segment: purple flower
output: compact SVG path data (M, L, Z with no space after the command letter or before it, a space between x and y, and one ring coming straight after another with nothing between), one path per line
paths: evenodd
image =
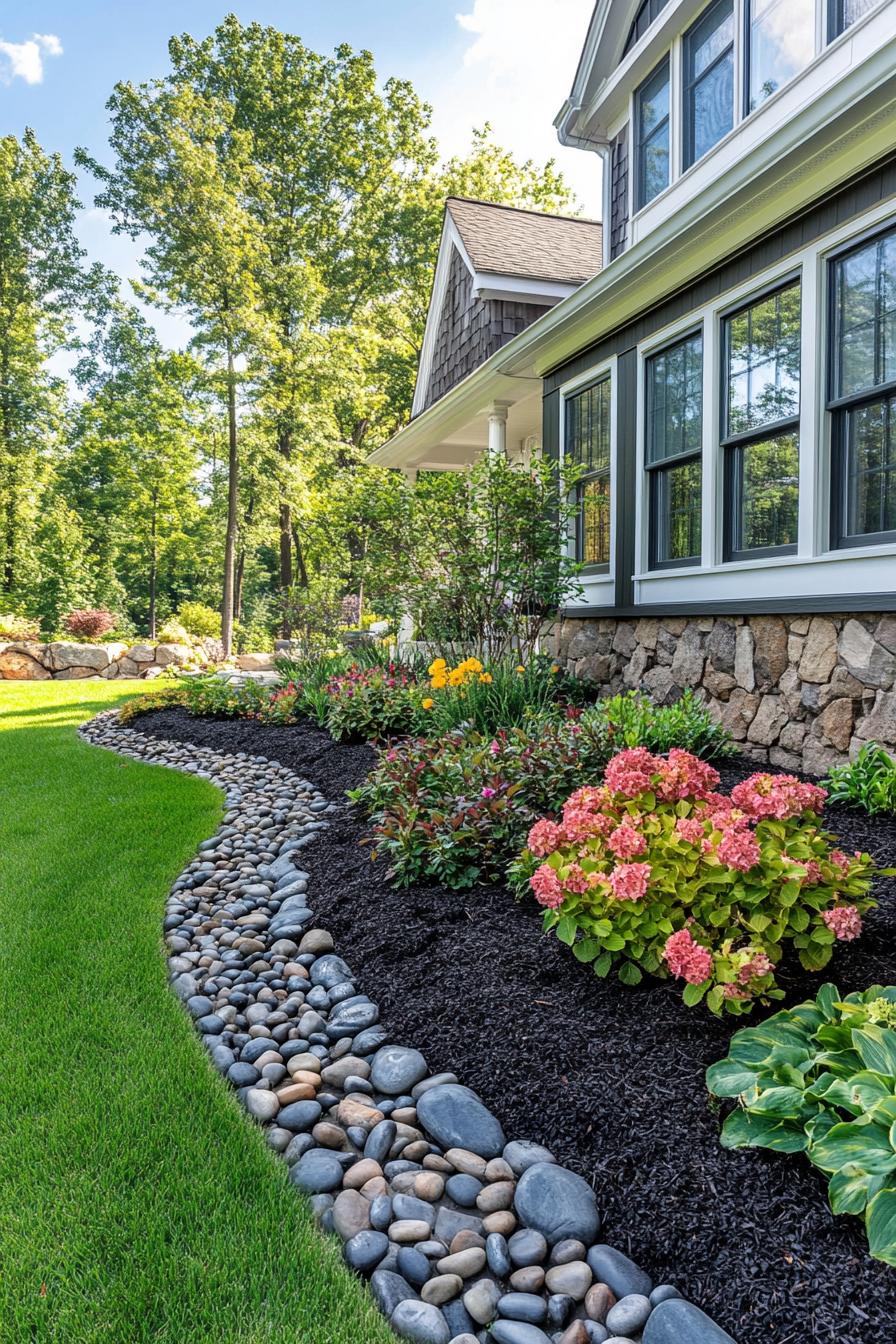
M482 798L493 798L496 794L496 790L493 788L487 786L482 789L481 794Z

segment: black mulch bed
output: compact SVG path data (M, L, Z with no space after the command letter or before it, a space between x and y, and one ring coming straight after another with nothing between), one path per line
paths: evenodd
M365 821L347 810L303 857L313 877L312 904L399 1040L423 1049L432 1070L453 1070L497 1111L509 1136L536 1138L594 1184L604 1216L604 1235L648 1270L656 1282L673 1281L744 1344L885 1344L896 1339L896 1272L869 1258L860 1220L830 1215L823 1180L803 1158L754 1151L726 1152L719 1145L719 1118L709 1106L703 1079L706 1066L723 1056L737 1020L683 1007L679 990L668 983L634 989L596 979L552 937L543 937L535 904L519 905L500 887L457 894L432 885L394 891L359 842ZM311 724L292 728L193 719L180 709L145 715L134 725L151 734L228 751L245 750L275 758L309 779L334 801L363 778L374 756L367 746L338 746ZM788 1002L810 997L824 978L835 979L843 992L896 981L896 889L886 882L860 941L839 947L826 976L791 975ZM848 850L867 849L885 866L896 866L896 823L831 806L826 819ZM738 763L725 770L729 787L752 768Z

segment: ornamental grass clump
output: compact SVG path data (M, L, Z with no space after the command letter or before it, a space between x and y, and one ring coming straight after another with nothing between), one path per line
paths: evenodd
M712 1012L747 1013L755 1002L783 997L774 973L787 949L793 947L806 970L819 970L829 962L836 940L851 940L861 931L862 914L873 904L869 888L877 870L869 854L846 855L819 825L825 790L787 775L754 774L726 795L718 792L719 775L712 766L685 751L673 749L663 758L639 747L621 752L607 764L603 786L579 788L566 802L558 822L542 818L530 830L527 848L512 870L517 884L528 884L545 911L544 923L601 977L615 968L621 981L636 985L645 973L685 980L684 1000L690 1006L705 1000Z
M721 1141L725 1148L758 1147L786 1153L805 1152L810 1161L829 1177L829 1201L833 1213L864 1216L871 1256L896 1266L896 987L877 986L842 997L834 984L825 984L814 1000L774 1015L758 1026L737 1031L730 1042L729 1056L708 1068L706 1079L711 1094L738 1102L723 1123Z

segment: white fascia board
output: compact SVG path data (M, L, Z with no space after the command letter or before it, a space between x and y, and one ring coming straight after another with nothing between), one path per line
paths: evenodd
M627 4L620 0L596 0L569 97L565 101L554 120L560 143L576 146L578 138L574 121L582 105L593 89L595 79L601 82L608 76L603 67L612 68L612 58L604 54L611 47L614 53L620 46L619 29L627 30L636 11L638 0L630 0Z
M474 268L449 211L446 206L436 264L413 400L412 415L417 415L421 409L429 381L438 326L447 290L453 252L457 250L471 274L475 276Z
M473 292L476 297L486 300L490 299L553 305L576 291L578 284L503 275L497 273L475 272L473 280Z

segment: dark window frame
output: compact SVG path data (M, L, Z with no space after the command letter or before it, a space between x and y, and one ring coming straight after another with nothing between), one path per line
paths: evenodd
M826 386L826 409L830 425L830 546L833 551L896 544L896 528L872 533L854 534L847 533L849 481L849 422L851 413L877 403L888 406L888 414L896 418L896 377L843 396L838 395L840 367L839 316L839 281L837 268L841 262L890 236L896 236L896 227L890 220L867 229L827 255L827 325L825 348L827 365Z
M667 6L670 0L642 0L630 26L623 52L624 58L637 42L641 39Z
M744 450L753 444L795 433L799 442L802 401L802 367L800 371L800 395L796 414L744 431L728 434L729 399L730 325L732 319L795 285L800 287L800 329L802 335L802 271L798 269L775 280L719 314L720 332L720 374L721 392L719 407L720 448L723 454L723 563L736 563L798 554L798 541L787 545L749 548L735 547L735 538L742 536L742 519Z
M613 517L613 373L611 369L606 369L563 395L563 461L569 457L569 420L567 408L570 402L603 383L607 384L609 389L608 414L608 467L584 472L575 487L576 509L574 543L575 559L582 567L582 572L587 575L611 574L612 566L614 522ZM583 557L584 543L584 487L592 481L606 478L609 488L609 559L605 562L585 562Z
M706 79L731 52L732 66L736 68L735 49L736 7L731 0L714 0L713 4L707 6L685 32L682 41L681 89L682 111L682 171L686 172L705 157L714 146L697 157L694 144L694 122L692 96L694 88ZM730 7L733 19L731 43L695 78L692 74L691 40L695 31L713 11L724 6ZM735 110L735 100L733 96L731 108L731 128L724 134L730 134L736 125ZM719 144L724 135L714 143Z
M648 570L655 571L688 568L702 565L702 553L694 556L662 560L658 558L660 495L664 474L670 470L695 461L702 465L703 456L702 427L700 446L697 450L679 453L655 462L648 462L648 449L650 429L652 422L651 407L652 385L649 368L652 361L697 338L701 340L701 427L703 422L702 387L703 361L705 357L704 329L702 323L672 341L648 353L644 362L645 385L644 394L645 427L644 438L644 469L647 474ZM702 481L701 477L701 508L702 504Z
M667 52L635 90L634 94L633 137L632 135L634 167L632 188L633 194L633 215L645 208L671 185L673 176L671 159L672 143L671 128L672 106L671 53ZM648 199L644 199L644 148L648 140L653 140L664 127L669 130L669 157L667 165L667 180L665 186ZM641 97L644 90L656 77L665 68L668 96L668 112L652 129L646 140L642 133Z
M845 24L844 19L845 0L827 0L827 6L825 44L830 44L850 29L854 24Z

